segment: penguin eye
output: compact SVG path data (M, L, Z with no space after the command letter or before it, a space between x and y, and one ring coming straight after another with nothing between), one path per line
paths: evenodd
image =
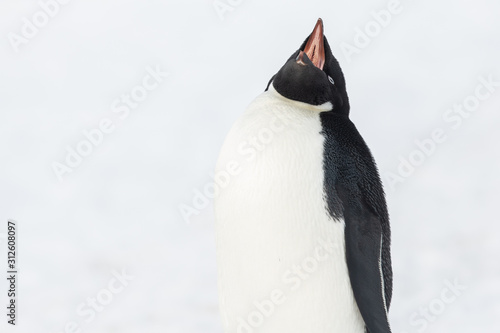
M330 76L328 76L328 78L331 84L334 85L335 85L335 83L332 77Z

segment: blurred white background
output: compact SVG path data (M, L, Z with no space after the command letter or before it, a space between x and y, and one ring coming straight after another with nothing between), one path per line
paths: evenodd
M19 227L19 293L18 326L6 325L7 283L0 278L1 332L119 332L222 333L217 307L216 268L211 203L196 202L198 215L183 217L179 208L193 205L197 192L212 182L211 175L221 145L229 127L312 30L318 16L324 19L325 32L346 76L351 104L351 117L369 145L377 161L386 189L393 231L394 296L390 316L394 333L433 332L500 332L499 200L500 83L500 2L493 0L417 1L278 1L213 0L195 1L139 1L135 0L83 1L0 1L0 234L0 269L6 272L6 220L15 219ZM93 151L58 179L53 163L66 164L68 150L79 146ZM93 137L99 145L85 146L83 131L96 130L103 119L110 119L113 132ZM415 141L426 142L437 129L443 139L425 155ZM167 72L149 92L140 87L153 70ZM119 292L110 292L110 285L123 270L132 277L121 285ZM398 8L383 27L373 15L388 8ZM141 101L128 108L121 100L122 95L133 93ZM359 32L367 29L372 36L364 46ZM449 110L464 103L470 110L452 114ZM358 50L349 56L345 51L347 43ZM401 167L412 158L418 165ZM461 285L457 290L450 290L449 283ZM482 93L482 101L475 97L476 89ZM479 78L494 82L486 87Z

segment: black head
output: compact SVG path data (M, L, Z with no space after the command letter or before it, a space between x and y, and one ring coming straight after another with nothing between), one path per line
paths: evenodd
M289 58L285 64L271 80L274 87L278 93L287 98L313 105L320 105L327 102L331 102L333 106L333 112L349 114L349 103L343 74L339 64L333 55L327 40L323 33L323 22L319 18L311 35L307 38L299 49Z

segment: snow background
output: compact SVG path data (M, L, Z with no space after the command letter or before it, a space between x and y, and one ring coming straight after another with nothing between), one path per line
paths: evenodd
M493 94L455 130L441 118L446 111L475 92L479 76L500 78L499 2L493 0L401 1L402 12L349 62L339 47L341 42L353 43L355 31L373 20L370 12L387 8L388 1L248 1L231 1L236 6L221 20L210 1L69 1L31 41L15 52L8 40L9 32L20 33L23 17L30 17L41 9L37 1L4 0L0 4L0 233L5 233L7 218L19 221L19 323L14 329L5 323L6 279L0 279L1 332L61 333L69 322L76 322L81 332L222 333L217 307L216 272L212 211L209 207L186 223L178 210L181 204L191 205L195 191L212 182L210 177L221 144L232 123L309 34L319 16L325 21L325 32L346 76L351 104L351 117L371 148L383 176L397 169L400 156L407 157L416 149L415 140L427 139L435 128L443 128L448 139L393 191L385 180L393 233L394 296L390 314L393 333L434 332L496 332L500 331L499 200L500 90ZM81 131L96 128L102 118L112 118L117 128L60 183L51 168L53 161L64 162L67 144L73 147L84 138ZM141 83L148 67L158 66L171 75L122 121L111 110L111 102ZM125 270L135 278L89 323L76 313L78 306L107 287L114 271ZM424 328L411 322L412 315L439 299L447 281L457 281L468 287ZM5 237L0 238L0 269L6 271Z

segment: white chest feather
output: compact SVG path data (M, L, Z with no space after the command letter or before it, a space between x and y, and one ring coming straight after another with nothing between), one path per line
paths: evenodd
M324 138L321 134L319 112L329 110L331 105L315 107L283 98L271 86L270 90L257 98L233 127L225 141L217 164L216 173L229 175L224 183L220 183L215 202L218 271L220 304L225 332L230 333L302 333L306 332L323 333L364 333L364 324L354 299L345 262L344 221L333 221L326 210L323 187L323 150Z

